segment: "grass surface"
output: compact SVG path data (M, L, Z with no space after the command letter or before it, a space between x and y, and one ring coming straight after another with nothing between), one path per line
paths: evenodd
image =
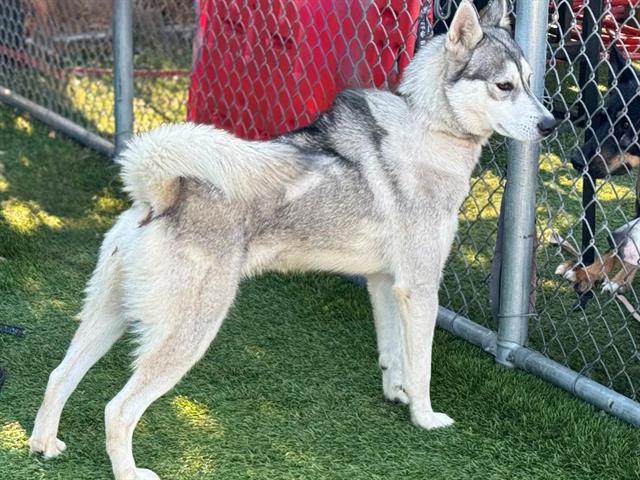
M425 433L409 424L407 408L382 401L370 307L364 289L331 275L280 276L270 275L244 283L236 305L209 352L181 383L146 412L134 436L134 450L140 465L155 469L163 479L466 479L537 479L638 478L640 431L606 415L529 375L500 369L485 353L441 331L436 334L433 404L458 420L451 429ZM61 360L74 330L84 284L94 265L102 235L126 204L120 193L116 169L105 160L66 140L47 138L47 129L0 107L0 206L3 220L0 231L0 322L23 325L28 333L23 339L0 335L0 364L7 369L7 382L0 392L0 478L14 480L53 479L110 479L110 468L104 446L103 408L128 378L130 342L122 341L86 377L68 403L60 424L60 437L67 442L68 450L60 459L48 461L29 456L26 443L50 371ZM496 225L490 216L482 226L489 233Z

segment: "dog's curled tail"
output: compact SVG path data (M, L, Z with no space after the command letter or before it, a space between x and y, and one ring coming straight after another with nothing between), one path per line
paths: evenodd
M225 131L210 126L185 123L163 126L134 138L116 161L122 166L121 174L125 189L134 201L149 204L155 212L162 212L174 203L178 192L180 177L197 179L210 183L232 201L246 201L281 190L284 185L301 175L305 170L305 164L293 146L273 141L249 141L241 139Z

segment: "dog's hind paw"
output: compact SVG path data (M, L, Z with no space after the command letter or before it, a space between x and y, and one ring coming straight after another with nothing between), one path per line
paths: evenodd
M575 282L577 279L576 271L575 270L573 261L565 261L557 267L554 273L561 276L570 282Z
M31 437L28 441L31 453L37 453L42 454L45 459L54 458L63 453L66 449L66 444L62 441L54 437L47 439L39 439Z
M388 401L396 403L400 403L405 405L409 405L409 399L406 393L399 384L389 389L385 389L384 396Z
M447 415L443 413L431 412L426 412L426 413L417 415L412 412L412 422L417 426L429 430L446 427L452 425L455 421Z
M557 267L554 273L557 275L563 276L572 269L574 265L572 261L566 261L557 266Z

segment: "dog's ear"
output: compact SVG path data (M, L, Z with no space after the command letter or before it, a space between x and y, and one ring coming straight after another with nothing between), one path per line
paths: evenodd
M637 82L636 76L634 74L634 67L626 61L619 48L614 43L610 50L610 63L612 64L614 73L615 73L619 83L628 82L632 81Z
M455 54L460 53L474 48L482 38L483 34L477 12L472 3L468 0L462 0L451 23L447 38L447 49Z
M511 20L509 15L507 1L505 0L492 0L482 11L480 15L481 24L485 26L503 28L511 31Z

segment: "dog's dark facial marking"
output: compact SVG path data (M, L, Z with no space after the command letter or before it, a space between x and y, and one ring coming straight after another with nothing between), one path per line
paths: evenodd
M637 74L630 65L626 65L616 48L612 50L612 63L618 73L617 85L610 91L604 108L592 117L590 129L591 137L576 154L572 160L572 164L576 169L582 171L587 165L589 174L594 178L603 178L609 175L623 175L629 173L631 169L640 165L640 143L638 139L638 133L640 129L640 86Z
M482 81L492 86L498 83L503 83L504 78L502 76L509 63L513 63L523 78L521 60L523 56L522 52L506 30L499 28L486 28L483 38L472 52L470 57L466 63L456 62L452 67L448 81L450 85L461 80ZM487 92L493 99L499 99L493 88L488 88ZM522 78L523 86L529 79ZM518 91L513 90L514 97Z

